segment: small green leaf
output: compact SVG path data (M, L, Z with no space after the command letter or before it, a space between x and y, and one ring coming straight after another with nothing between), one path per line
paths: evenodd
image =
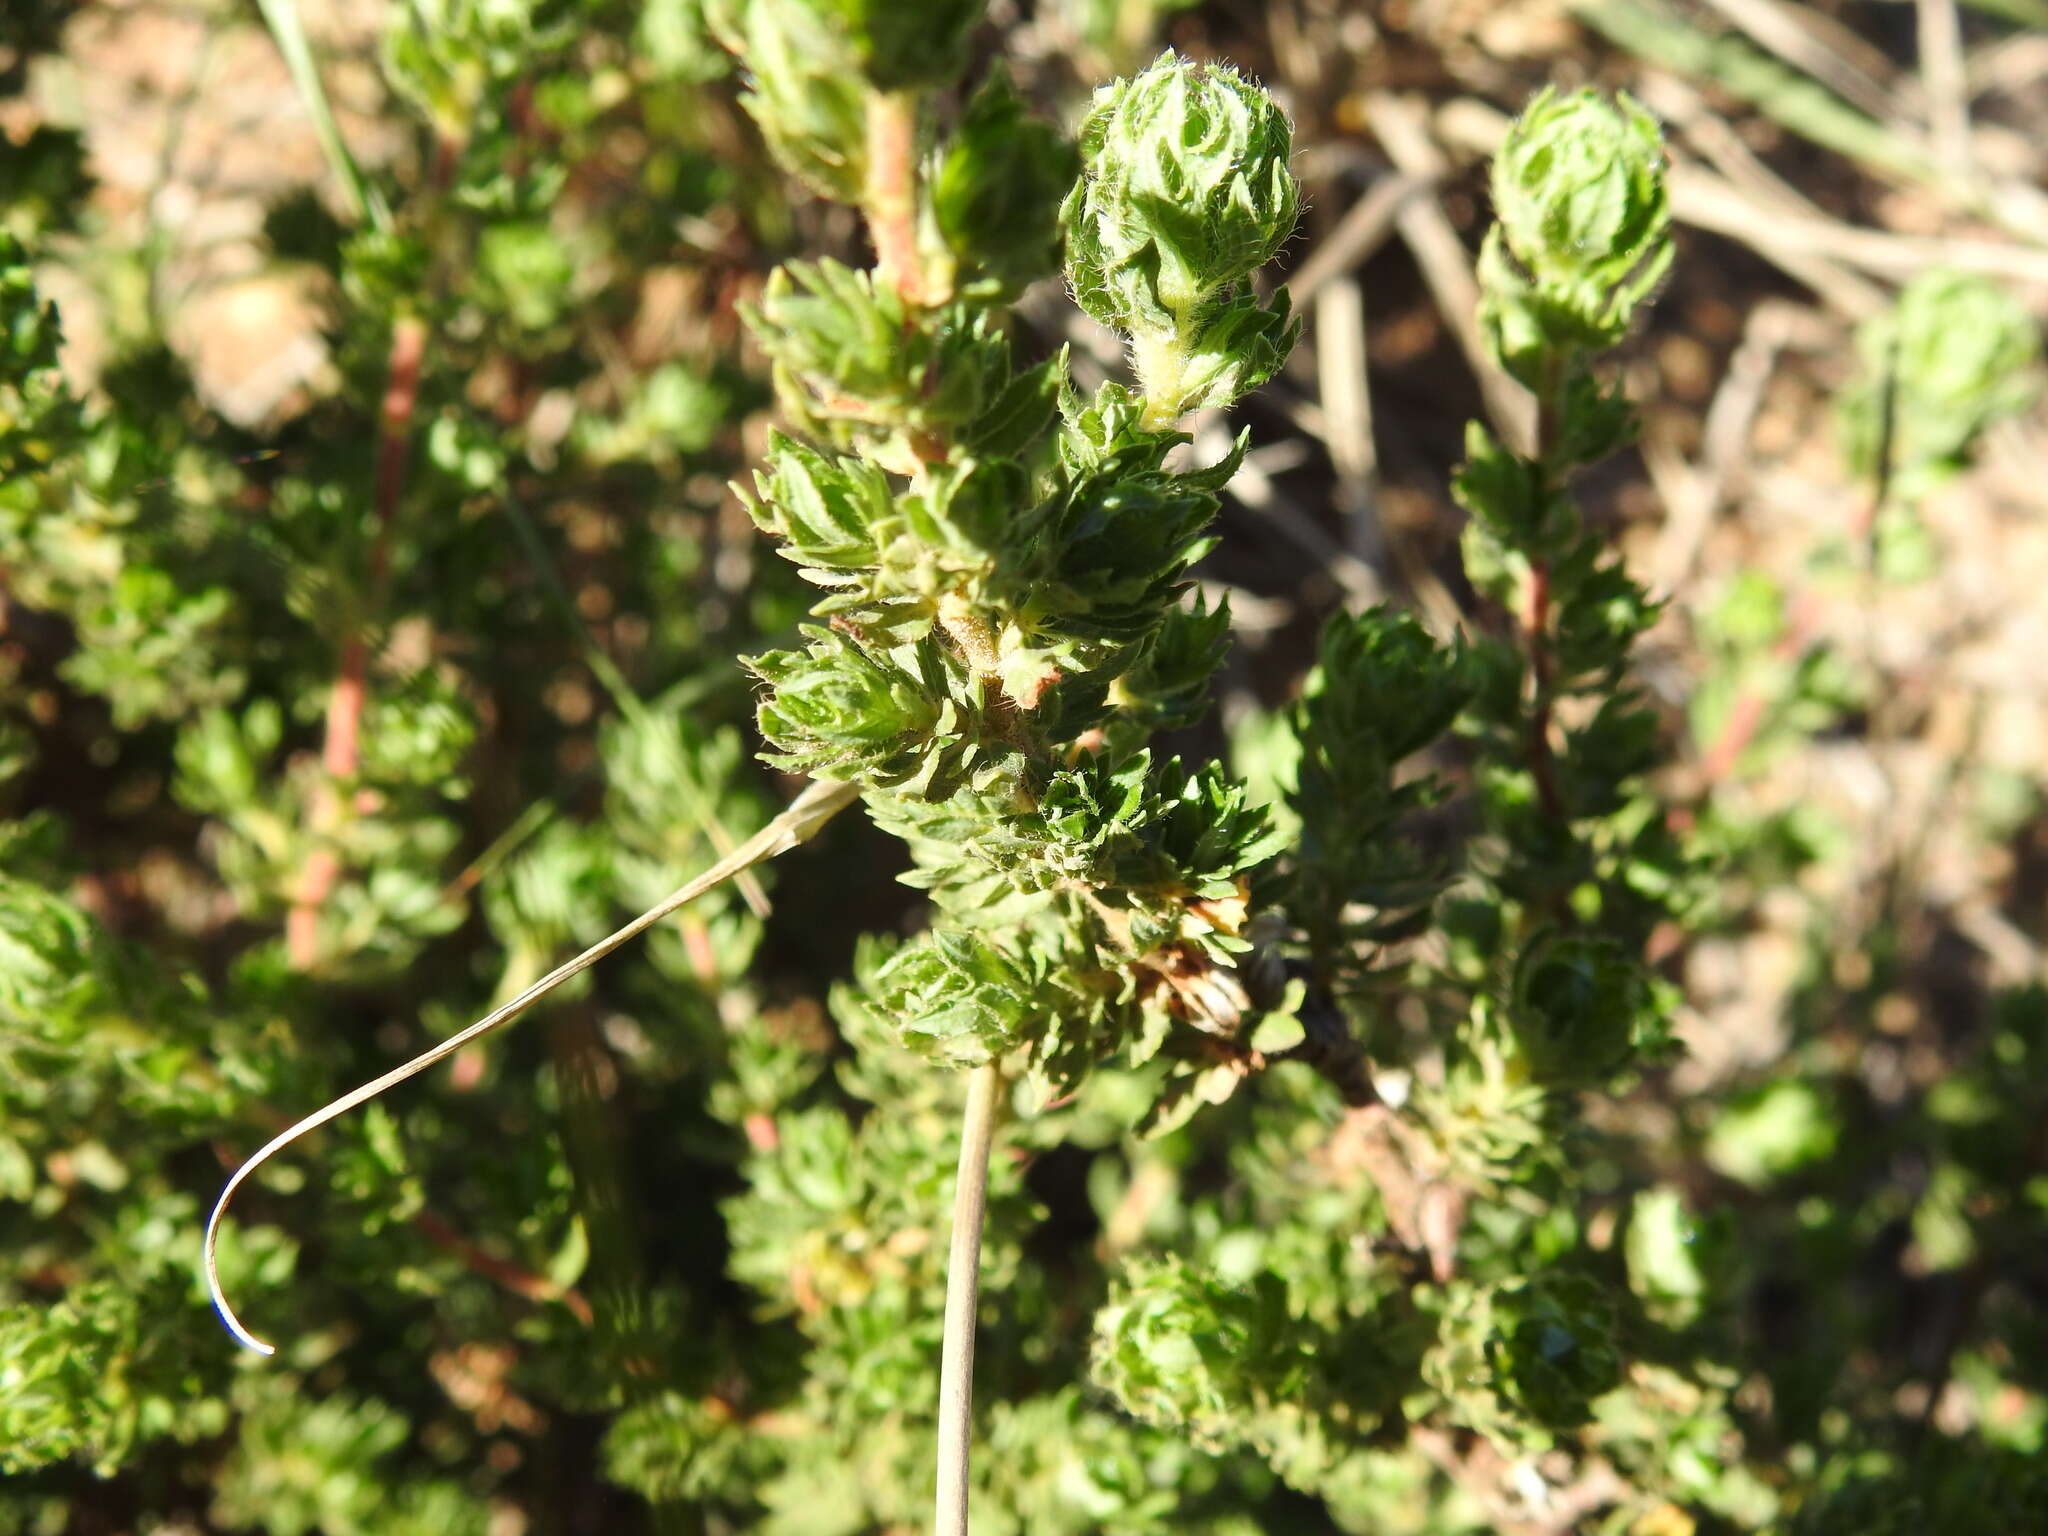
M1074 145L1049 124L1032 117L1003 70L997 68L971 98L932 183L932 205L939 228L962 272L959 290L985 302L1005 299L1058 268L1061 251L1061 206L1079 171L1079 157Z

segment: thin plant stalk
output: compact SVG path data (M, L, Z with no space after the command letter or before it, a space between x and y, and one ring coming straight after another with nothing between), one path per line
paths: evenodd
M328 781L312 809L314 831L330 838L344 815L340 786L355 777L360 764L360 729L368 694L369 640L364 627L382 602L388 576L391 540L404 483L411 425L418 398L421 371L428 337L424 321L404 316L394 324L390 348L387 387L382 404L375 482L375 525L366 585L368 614L343 643L327 711L322 757ZM311 970L320 958L319 927L321 911L341 873L340 854L324 841L307 858L286 924L287 955L294 970Z
M947 1271L947 1293L943 1327L939 1407L935 1536L967 1536L973 1381L982 1240L987 1200L988 1163L1002 1079L999 1066L992 1062L974 1069L969 1076L957 1176Z
M809 840L829 820L857 797L855 785L821 780L812 783L796 801L732 853L617 930L552 971L483 1018L390 1071L336 1099L279 1133L239 1166L224 1187L208 1218L203 1245L203 1266L210 1297L224 1325L239 1343L263 1355L275 1354L275 1348L251 1333L228 1303L220 1283L217 1258L219 1230L229 1204L241 1185L276 1153L307 1134L429 1068L518 1017L539 1000L684 905L747 869Z

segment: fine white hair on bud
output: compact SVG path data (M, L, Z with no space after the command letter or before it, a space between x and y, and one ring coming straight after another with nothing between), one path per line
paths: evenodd
M1225 404L1268 378L1291 346L1294 332L1284 297L1268 308L1239 291L1246 278L1276 255L1293 232L1299 209L1298 185L1289 167L1292 130L1272 96L1228 66L1197 63L1167 52L1141 75L1102 88L1080 133L1084 174L1068 201L1069 275L1077 301L1094 319L1128 334L1150 421L1162 424L1197 406Z
M1503 366L1534 388L1544 358L1607 349L1621 340L1635 311L1662 278L1673 260L1662 136L1656 121L1626 93L1611 101L1591 89L1562 94L1546 87L1520 115L1493 163L1491 189L1497 218L1481 254L1482 323Z

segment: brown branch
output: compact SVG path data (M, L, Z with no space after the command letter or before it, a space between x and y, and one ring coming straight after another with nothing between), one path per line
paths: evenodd
M1898 420L1898 362L1895 342L1882 379L1874 485L1869 496L1859 504L1850 522L1850 532L1866 559L1866 573L1876 565L1877 522L1891 496ZM1702 791L1708 794L1732 772L1740 756L1763 723L1767 702L1760 688L1751 685L1738 696L1720 733L1701 760ZM1798 596L1791 604L1784 631L1771 650L1772 661L1790 666L1806 649L1820 626L1820 608L1816 595L1809 591Z
M1634 1491L1604 1458L1594 1456L1582 1462L1579 1476L1567 1485L1545 1483L1549 1495L1543 1508L1531 1507L1516 1477L1516 1466L1482 1435L1419 1424L1410 1428L1410 1443L1485 1510L1499 1536L1571 1536L1595 1510L1626 1500Z
M361 624L343 642L326 715L322 760L326 781L312 808L309 824L322 843L308 856L286 925L287 957L294 970L310 970L319 960L319 912L342 872L339 854L324 840L332 836L343 816L339 786L355 776L359 765L361 719L366 700L369 642ZM391 533L405 478L412 418L415 410L427 333L423 321L407 316L393 324L386 389L381 406L378 450L375 471L375 520L366 581L365 621L381 604L389 569Z
M491 1254L461 1234L431 1210L422 1210L413 1216L411 1225L433 1244L458 1258L464 1265L477 1274L526 1299L541 1303L560 1302L586 1327L594 1322L590 1302L575 1288L560 1285L513 1262Z
M1269 1057L1268 1062L1299 1061L1331 1082L1348 1108L1358 1109L1379 1104L1379 1095L1371 1077L1368 1059L1347 1021L1327 991L1311 987L1298 1014L1304 1030L1303 1040Z
M1441 1285L1456 1274L1457 1249L1470 1192L1429 1169L1396 1110L1381 1102L1350 1109L1322 1150L1321 1159L1335 1173L1362 1170L1378 1190L1386 1220L1396 1242L1406 1251L1427 1257L1432 1277Z

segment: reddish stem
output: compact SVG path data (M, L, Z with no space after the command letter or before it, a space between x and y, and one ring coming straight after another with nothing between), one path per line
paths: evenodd
M913 92L876 92L868 95L866 122L867 167L863 206L876 256L878 277L897 290L907 304L920 306L930 302L925 294L917 246L916 170L917 98Z
M1729 774L1740 755L1752 739L1762 720L1766 702L1761 691L1752 687L1738 697L1721 731L1703 758L1701 765L1702 778L1708 787L1716 785Z
M1738 696L1719 734L1701 758L1702 789L1708 794L1729 775L1763 723L1768 700L1754 684ZM1791 664L1807 647L1820 625L1820 605L1811 591L1800 594L1791 604L1784 631L1772 649L1772 659L1781 664ZM1880 450L1880 479L1871 497L1859 506L1850 523L1851 537L1873 558L1870 543L1889 490L1890 440L1894 419L1888 402L1884 418L1884 443Z
M375 471L375 521L366 580L367 612L380 608L389 569L391 533L405 478L411 423L416 406L427 333L423 321L408 316L393 325L386 389L380 408L380 433ZM360 628L343 642L326 714L322 762L327 781L313 805L310 821L317 836L331 835L342 815L338 785L354 777L359 766L361 718L367 697L368 639ZM319 959L319 915L342 870L337 851L323 843L308 856L286 925L287 957L294 969L309 970Z
M541 1303L560 1302L586 1327L594 1322L591 1304L576 1288L562 1286L513 1262L491 1254L455 1230L433 1211L421 1210L412 1219L412 1226L436 1246L454 1255L472 1271L529 1300Z
M1528 749L1532 774L1546 814L1561 824L1569 820L1557 783L1550 737L1553 684L1552 661L1547 642L1551 603L1551 573L1547 559L1533 559L1523 624L1532 678L1531 716L1528 727ZM1559 417L1566 380L1565 360L1553 353L1546 358L1537 390L1534 453L1546 487L1554 471L1562 479L1562 470L1553 471L1551 460L1561 437Z
M1546 640L1551 598L1549 565L1545 560L1532 562L1524 629L1532 674L1533 694L1528 739L1532 774L1547 815L1562 822L1568 817L1557 783L1550 737L1552 702L1552 668Z
M420 377L427 337L424 321L409 317L398 320L393 327L386 389L380 412L380 437L376 477L376 511L379 534L372 550L370 576L373 592L381 587L389 560L389 533L403 486L409 449L411 420L417 404Z
M1768 701L1761 689L1753 685L1738 695L1722 728L1702 758L1701 771L1704 787L1709 790L1729 776L1763 722ZM1774 662L1790 663L1806 648L1817 622L1816 607L1809 595L1797 601L1789 614L1785 630L1771 650Z

